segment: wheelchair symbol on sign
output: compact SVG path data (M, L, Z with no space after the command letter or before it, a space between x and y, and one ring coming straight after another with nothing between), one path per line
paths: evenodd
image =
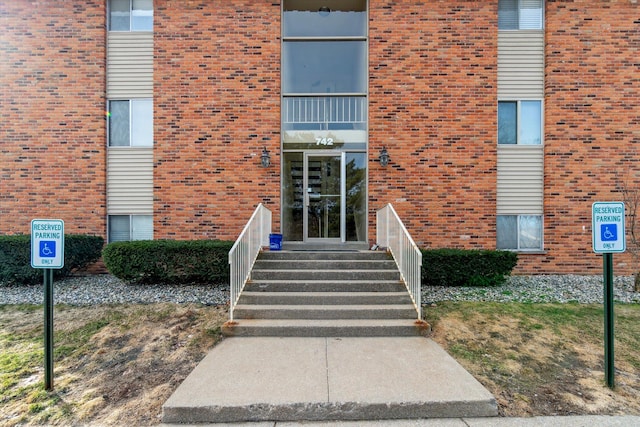
M601 227L601 240L604 241L616 241L617 239L617 224L602 224Z
M56 242L54 241L41 241L40 244L40 257L45 258L55 258L56 254Z

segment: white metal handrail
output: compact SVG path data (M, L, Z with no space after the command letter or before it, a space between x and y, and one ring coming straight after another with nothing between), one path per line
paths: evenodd
M256 259L262 247L269 245L269 235L271 231L272 212L261 203L260 203L245 226L229 253L230 275L230 320L233 321L233 313L241 293L246 283L250 278L250 274Z
M418 314L418 319L422 319L421 298L421 278L422 254L397 214L391 204L389 204L377 211L376 218L377 222L376 233L376 242L380 247L387 248L393 256L400 271L403 280L410 294Z

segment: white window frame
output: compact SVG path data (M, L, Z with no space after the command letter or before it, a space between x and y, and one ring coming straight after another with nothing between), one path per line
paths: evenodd
M496 137L498 145L503 146L518 146L522 145L533 146L540 146L544 145L544 102L540 99L502 99L497 102L499 103L516 103L516 144L510 144L500 143L499 136L499 130L500 122L499 111L497 120L498 128ZM526 144L522 142L522 122L523 124L522 115L522 102L538 102L540 106L540 117L539 128L540 142L536 144Z
M112 99L108 100L107 107L108 115L107 133L108 147L153 147L154 135L154 131L153 102L153 98L137 98L135 99ZM111 106L111 102L129 102L129 127L128 131L129 141L129 145L112 145L111 140L111 135L112 117L110 113ZM143 127L137 123L142 123L140 117L133 114L137 111L134 105L142 102L151 103L151 109L150 126ZM146 135L141 139L134 139L134 137L140 130ZM145 128L148 132L144 132Z
M517 24L517 28L500 28L500 2L499 0L498 7L498 20L499 30L504 31L515 31L538 30L544 30L545 12L545 0L511 0L517 2L517 10L516 8L517 18L516 20ZM536 1L540 3L541 16L539 17L540 21L539 26L535 27L527 27L523 28L521 11L528 8L523 6L529 3Z
M107 7L108 27L108 31L123 32L149 32L153 31L154 19L154 15L153 2L152 0L151 23L151 28L144 28L140 29L134 28L134 11L133 4L134 0L129 0L128 17L129 15L129 30L122 29L112 30L111 18L111 8L113 0L109 0Z
M510 214L506 215L497 215L497 217L516 217L516 248L502 248L498 247L498 250L505 250L521 252L539 252L543 251L544 245L544 219L543 215L535 214L525 214L513 215ZM521 241L521 218L526 216L536 217L540 218L540 234L539 232L540 247L536 248L522 248ZM499 218L496 218L496 234L498 233L497 220ZM496 247L498 239L496 235Z
M153 215L137 215L115 214L113 215L108 215L107 222L107 231L108 243L115 241L123 241L146 240L153 240ZM112 217L128 217L129 221L128 235L129 233L128 239L124 240L112 240L111 229L110 225ZM134 223L134 219L140 219L143 217L148 217L151 222L151 234L150 239L144 238L142 239L138 238L134 238L135 230Z

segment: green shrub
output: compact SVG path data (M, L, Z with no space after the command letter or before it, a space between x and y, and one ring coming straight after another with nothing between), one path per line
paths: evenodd
M0 236L0 283L23 284L33 284L42 283L43 279L42 269L31 268L31 235L20 235ZM54 269L54 279L59 279L67 276L70 272L82 269L99 259L104 245L104 238L97 236L65 234L64 243L64 264L62 269Z
M485 250L438 249L423 250L422 283L429 286L494 286L502 284L515 266L517 262L517 253L509 251Z
M123 280L138 283L154 283L177 284L200 283L228 283L230 273L228 261L228 254L234 242L207 240L181 241L169 240L152 240L150 241L138 241L116 242L108 244L104 249L102 254L105 265L111 274Z

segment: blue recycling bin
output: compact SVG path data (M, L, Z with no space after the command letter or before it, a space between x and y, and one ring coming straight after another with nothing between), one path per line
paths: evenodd
M272 233L269 236L270 242L269 249L273 251L278 251L282 249L282 234Z

